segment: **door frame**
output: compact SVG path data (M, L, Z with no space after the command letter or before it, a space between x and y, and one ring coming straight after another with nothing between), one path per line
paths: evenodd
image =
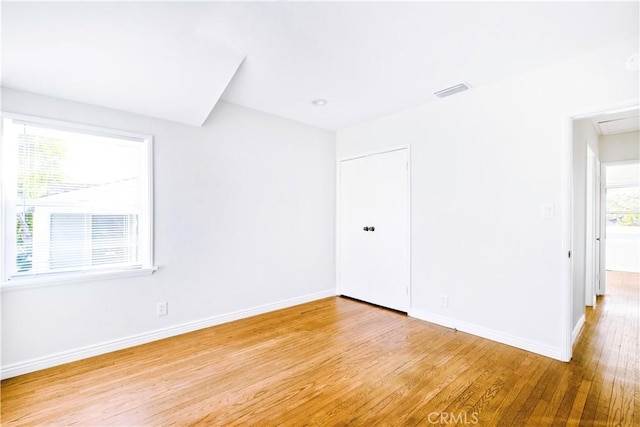
M341 231L341 219L340 215L341 209L341 163L345 161L353 160L396 151L406 150L407 156L407 216L408 228L406 241L408 257L407 262L406 271L408 279L408 303L407 312L411 311L412 303L412 283L411 266L412 254L411 249L412 233L411 210L411 149L410 144L405 144L377 150L373 151L368 151L360 154L342 157L338 157L336 161L336 209L335 213L336 227L335 243L336 259L335 284L336 294L341 296L340 287L341 257L341 247L340 243Z
M560 351L560 360L567 362L571 360L573 351L573 342L572 338L573 328L572 316L573 308L573 260L567 255L572 251L573 208L572 204L573 194L573 121L606 113L613 113L637 109L640 104L640 100L636 98L615 103L588 108L581 110L563 113L561 125L562 129L561 167L562 181L560 209L561 213L561 242L560 246L561 286L560 302L561 306L560 333L561 342ZM605 179L601 175L601 180Z

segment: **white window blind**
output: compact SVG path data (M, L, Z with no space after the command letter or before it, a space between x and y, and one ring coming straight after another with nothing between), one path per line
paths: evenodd
M144 268L151 267L150 137L86 127L45 121L5 118L3 122L2 168L5 235L3 280L11 281L26 277Z

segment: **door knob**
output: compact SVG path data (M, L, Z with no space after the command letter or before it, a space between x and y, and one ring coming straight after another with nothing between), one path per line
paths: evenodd
M371 226L370 228L369 226L369 231L373 231L371 232L375 231L375 227Z
M369 227L367 226L366 226L362 229L365 231L369 231Z

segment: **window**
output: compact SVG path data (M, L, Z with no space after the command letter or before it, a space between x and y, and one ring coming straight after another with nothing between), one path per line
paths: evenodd
M634 162L625 162L623 163L605 164L606 189L605 196L605 206L606 236L605 261L607 270L612 270L632 272L640 272L640 163Z
M138 253L137 215L106 215L66 213L52 213L50 217L50 268L55 269L76 267L119 264L126 265L136 262Z
M152 266L151 181L151 137L147 136L33 118L5 115L3 119L2 145L3 245L2 281L19 283L26 278L48 278L66 275L148 269Z
M640 227L640 186L631 186L627 187L607 188L606 201L606 220L608 226L623 227Z

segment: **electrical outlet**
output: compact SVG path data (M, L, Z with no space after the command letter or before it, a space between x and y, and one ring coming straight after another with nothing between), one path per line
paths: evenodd
M168 303L166 302L160 302L158 303L157 304L157 316L166 316L168 313Z
M440 305L444 307L448 307L448 296L446 295L441 295L440 300Z

